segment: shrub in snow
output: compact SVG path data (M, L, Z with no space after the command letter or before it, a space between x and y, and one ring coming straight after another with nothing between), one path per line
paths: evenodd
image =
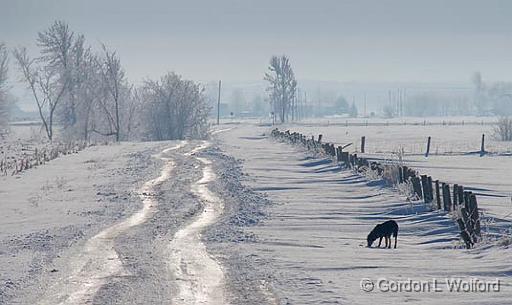
M498 139L502 141L512 141L512 118L508 117L501 117L496 123L494 127L494 136Z

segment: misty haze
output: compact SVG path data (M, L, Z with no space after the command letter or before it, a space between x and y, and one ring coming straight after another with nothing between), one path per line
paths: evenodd
M0 0L0 304L216 304L509 304L512 297L512 123L512 2L501 0L392 1L300 0L139 1Z

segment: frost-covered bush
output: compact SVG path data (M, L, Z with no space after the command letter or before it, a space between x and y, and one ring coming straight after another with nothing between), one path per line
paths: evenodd
M512 118L508 117L501 117L496 123L494 127L494 136L498 139L502 141L512 141Z
M384 167L384 170L382 174L382 178L390 185L397 185L399 182L399 178L398 180L399 174L399 169L398 165L388 165Z
M143 102L143 111L139 114L140 126L145 132L146 138L150 140L163 140L184 139L185 137L196 138L203 138L207 135L208 125L207 119L209 111L209 107L204 93L204 89L200 84L193 81L184 79L179 75L175 73L167 73L158 80L154 81L152 80L146 81L141 91L141 95Z
M415 194L413 186L411 182L409 181L407 181L403 183L399 183L395 186L399 193L406 196L408 201L415 201L419 200L417 194Z
M383 178L379 173L378 171L369 167L364 167L358 170L360 171L358 172L362 173L365 178L371 181L378 180L382 179Z

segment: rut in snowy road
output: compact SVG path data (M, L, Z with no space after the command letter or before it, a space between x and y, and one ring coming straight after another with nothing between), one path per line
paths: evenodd
M222 213L224 206L223 201L208 189L208 183L216 179L216 175L213 171L210 160L204 158L194 157L204 165L202 178L191 186L192 192L200 198L204 204L203 212L191 223L177 232L174 237L170 245L171 256L170 265L171 270L175 275L178 288L178 293L173 299L173 304L224 304L224 273L219 263L208 254L205 245L201 239L201 232L208 226L214 223ZM209 146L209 142L205 142L187 154L189 156L194 156L196 152L204 149Z
M165 162L160 174L160 176L145 183L140 191L140 196L143 202L143 207L138 211L123 221L105 229L88 240L83 251L73 262L74 272L68 277L57 283L43 299L40 304L84 304L92 301L96 293L102 286L106 284L109 277L116 275L123 275L125 272L118 254L114 248L114 241L117 236L131 228L139 225L145 222L152 216L156 209L158 202L154 195L160 185L169 178L175 163L164 155L167 153L185 146L186 142L183 142L173 147L166 149L159 154L155 156Z

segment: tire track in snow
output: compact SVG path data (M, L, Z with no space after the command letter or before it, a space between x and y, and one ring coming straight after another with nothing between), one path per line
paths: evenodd
M186 140L174 146L166 149L153 157L161 159L165 162L159 177L146 182L139 191L139 195L143 203L143 207L126 219L102 231L88 240L81 254L77 259L74 267L75 271L67 279L53 287L55 291L42 300L39 304L60 304L65 305L90 303L99 289L107 283L108 277L115 275L118 276L127 275L127 273L123 268L122 263L117 253L114 248L114 242L115 238L124 232L133 227L141 224L148 220L155 212L158 201L155 197L155 193L160 185L169 178L175 164L170 158L165 157L165 154L171 151L176 150L186 145Z
M202 199L204 204L203 211L194 221L176 233L170 245L171 258L169 267L176 277L176 284L178 289L178 293L173 299L173 304L217 304L221 305L225 304L224 297L224 273L219 263L208 254L206 247L201 240L201 232L208 226L214 223L222 213L224 205L221 199L208 189L208 183L216 179L216 176L211 165L211 161L205 158L194 157L204 165L202 178L191 186L192 192ZM208 147L211 144L206 141L185 155L193 156L195 153Z
M232 126L231 128L227 128L216 130L211 131L211 135L213 135L224 132L228 131L234 128Z

